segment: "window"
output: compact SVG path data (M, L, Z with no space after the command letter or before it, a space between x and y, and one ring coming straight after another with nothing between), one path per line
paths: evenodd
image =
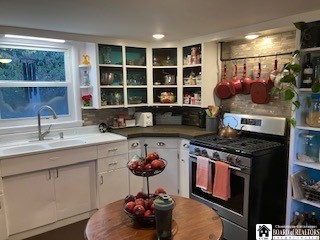
M74 106L69 102L74 102L73 83L71 76L71 62L70 57L72 50L66 46L60 47L53 46L48 47L25 45L0 45L0 56L4 53L7 59L9 55L13 62L7 63L0 63L0 129L11 127L23 127L26 125L37 125L36 119L38 110L42 105L49 105L56 111L59 120L52 121L52 123L60 123L66 121L76 121ZM44 111L42 115L50 115L50 112Z

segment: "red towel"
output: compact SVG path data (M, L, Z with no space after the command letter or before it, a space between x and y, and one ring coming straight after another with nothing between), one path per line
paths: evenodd
M228 200L229 199L231 195L230 182L230 171L229 164L220 161L216 161L215 164L215 172L213 188L213 196L224 200Z
M200 188L204 191L210 193L212 193L212 168L210 165L210 159L205 157L199 156L197 158L196 183L196 186Z

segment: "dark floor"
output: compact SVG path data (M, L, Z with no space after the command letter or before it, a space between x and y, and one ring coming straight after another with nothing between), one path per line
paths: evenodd
M25 239L26 240L84 240L84 232L86 224L88 220L87 219L82 221L53 230L36 236Z

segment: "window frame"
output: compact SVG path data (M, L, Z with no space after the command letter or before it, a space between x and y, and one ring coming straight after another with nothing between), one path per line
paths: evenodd
M79 89L78 91L79 84L74 80L79 78L78 63L78 50L76 45L68 44L66 43L62 44L56 43L44 44L38 41L15 41L5 42L0 40L0 48L7 48L28 49L50 51L59 51L64 52L65 76L65 81L49 82L40 81L36 82L6 81L0 80L0 87L67 87L69 115L59 115L57 119L52 119L52 117L46 118L42 118L41 126L52 125L52 129L57 129L71 127L77 127L82 126L81 112L81 108L79 104ZM37 131L37 116L33 117L12 119L0 119L0 134L19 133L24 132Z

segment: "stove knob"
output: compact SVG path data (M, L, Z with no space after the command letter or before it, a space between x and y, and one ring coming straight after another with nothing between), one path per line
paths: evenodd
M220 157L219 154L216 150L216 152L213 152L213 159L218 159L219 161Z
M208 157L208 154L206 150L205 149L201 151L201 156L206 157Z
M226 160L229 164L233 164L235 160L233 156L229 154L226 156Z
M236 157L235 160L235 164L237 165L241 165L242 162L240 158L238 157Z

